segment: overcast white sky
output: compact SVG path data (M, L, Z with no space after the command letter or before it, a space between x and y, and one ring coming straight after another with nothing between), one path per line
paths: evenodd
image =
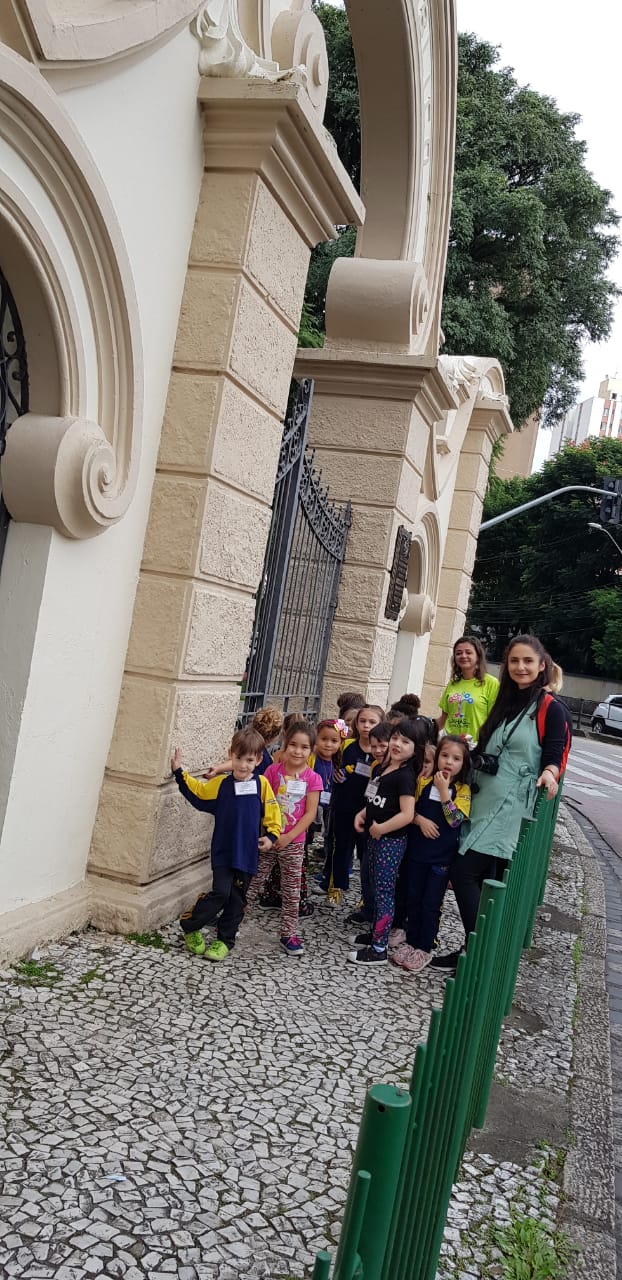
M522 0L521 4L502 4L497 0L457 0L458 30L473 32L500 47L502 63L513 67L518 81L554 98L561 109L578 113L583 119L577 131L588 145L587 163L598 182L613 193L615 209L622 214L622 86L617 71L618 55L622 47L622 7L617 0L592 0L588 7L556 0ZM599 345L591 344L584 350L585 379L579 394L579 400L596 394L602 377L622 370L622 302L617 305L614 328L608 341ZM618 255L610 273L622 287L622 256Z

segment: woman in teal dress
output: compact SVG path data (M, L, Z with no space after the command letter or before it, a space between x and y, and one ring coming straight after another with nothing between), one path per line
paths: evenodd
M540 641L531 635L520 635L511 642L504 656L497 699L479 733L478 746L474 758L476 783L469 820L463 823L459 853L452 863L450 877L467 939L475 926L482 885L486 878L498 878L511 859L517 843L522 819L531 813L538 788L543 788L549 800L556 795L569 748L566 720L562 706L545 690L551 679L551 661ZM446 971L455 969L460 950L433 959L432 967Z

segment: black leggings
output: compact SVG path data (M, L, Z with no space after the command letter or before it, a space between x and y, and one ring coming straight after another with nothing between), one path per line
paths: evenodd
M483 883L486 879L501 879L508 864L506 860L469 848L464 854L456 855L451 864L450 879L465 932L465 940L468 941L469 934L474 931Z

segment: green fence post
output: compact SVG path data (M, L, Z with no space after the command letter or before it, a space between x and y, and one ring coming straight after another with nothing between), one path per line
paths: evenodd
M313 1273L312 1280L330 1280L330 1256L326 1251L322 1250L317 1255Z
M367 1170L359 1169L358 1173L353 1173L343 1222L335 1268L335 1280L363 1280L364 1275L359 1250L359 1245L371 1184L371 1175Z
M393 1211L408 1126L411 1103L410 1093L390 1085L378 1084L370 1088L367 1095L354 1160L344 1224L335 1267L335 1280L352 1280L344 1265L351 1253L353 1236L353 1208L359 1171L367 1171L371 1176L366 1207L357 1244L362 1263L364 1280L380 1280Z

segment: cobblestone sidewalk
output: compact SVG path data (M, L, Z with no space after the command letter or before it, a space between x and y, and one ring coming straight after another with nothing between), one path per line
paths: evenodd
M428 972L416 980L389 966L370 973L345 964L349 940L342 909L330 909L318 898L315 917L305 922L306 954L296 961L277 951L278 916L261 910L244 927L233 957L217 966L184 954L175 925L162 930L165 950L91 932L45 948L38 960L3 972L0 1030L0 1160L5 1174L0 1201L0 1273L26 1280L78 1280L97 1275L135 1280L259 1280L309 1276L318 1247L335 1250L364 1094L371 1081L408 1082L417 1042L426 1035L431 1008L442 999L443 980ZM503 1110L511 1115L517 1099L529 1090L531 1121L521 1139L486 1129L467 1158L452 1204L440 1274L444 1279L495 1274L495 1249L486 1243L490 1215L506 1222L517 1198L554 1226L560 1189L536 1140L555 1146L566 1125L576 987L576 940L584 902L581 869L563 826L534 950L523 961L515 1010L505 1030L496 1069ZM442 925L446 942L458 933L452 895Z

